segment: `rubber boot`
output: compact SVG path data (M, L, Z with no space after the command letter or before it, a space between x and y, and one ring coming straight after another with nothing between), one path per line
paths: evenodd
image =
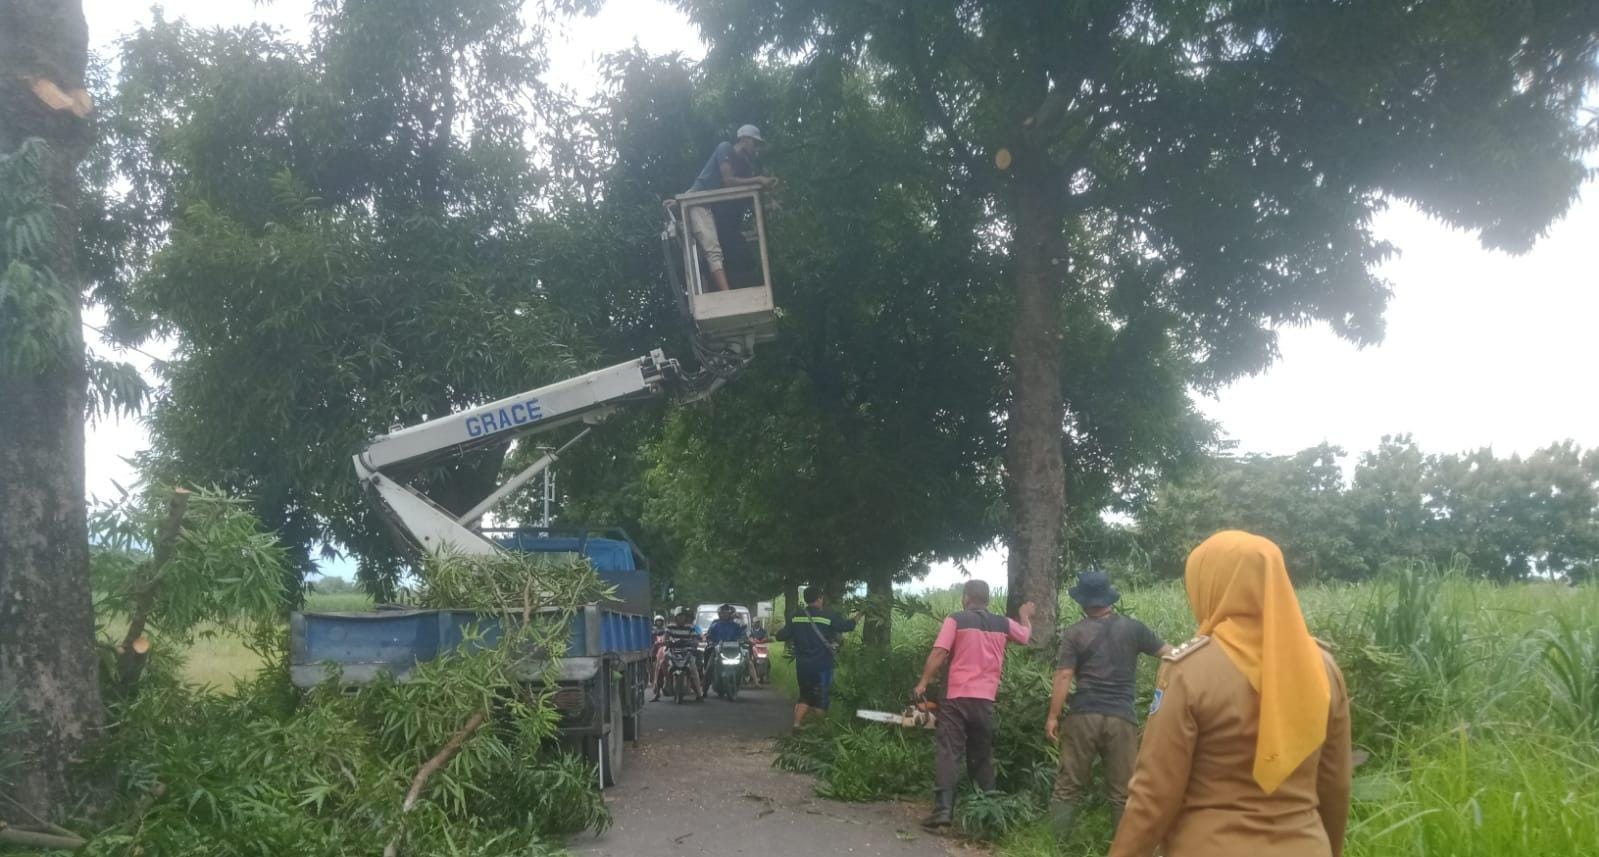
M922 822L922 826L929 829L948 827L952 824L952 818L954 802L954 789L941 789L935 792L935 800L932 813Z
M1062 801L1052 801L1050 805L1050 824L1054 837L1058 840L1064 840L1069 837L1073 829L1078 810L1076 803Z

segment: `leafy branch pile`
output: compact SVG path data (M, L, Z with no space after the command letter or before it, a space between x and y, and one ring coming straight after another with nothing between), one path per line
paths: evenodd
M921 598L894 605L900 616L894 627L894 642L887 654L852 644L841 650L833 696L835 717L780 740L776 768L817 776L816 794L836 800L869 801L897 798L927 799L932 792L934 748L931 731L888 727L853 719L855 709L898 710L905 706L944 615L953 606L941 600L935 608ZM957 819L963 832L993 840L1040 817L1046 804L1055 766L1055 750L1046 743L1042 730L1049 697L1052 670L1046 662L1014 648L1007 660L996 707L998 729L995 740L998 795L981 795L967 785L957 804Z
M457 651L418 666L405 683L385 679L348 691L335 678L303 695L289 683L283 634L285 555L238 500L210 492L154 491L128 497L97 515L103 637L108 651L104 680L114 685L108 731L86 765L85 778L113 784L106 808L79 827L99 826L81 851L90 855L351 854L539 855L554 852L556 836L605 828L611 821L587 762L554 749L558 716L537 682L526 682L527 654L562 643L573 610L605 591L587 561L514 556L437 558L424 565L417 600L424 604L495 614ZM198 634L239 632L268 660L265 668L229 693L188 685L181 679L182 651ZM121 667L121 625L141 614L151 634L142 647L149 657L130 686Z

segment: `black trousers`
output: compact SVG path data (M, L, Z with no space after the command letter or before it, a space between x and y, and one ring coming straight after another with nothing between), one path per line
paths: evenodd
M940 790L954 790L958 781L961 757L965 758L967 771L976 785L987 792L996 789L993 758L994 716L994 702L989 700L967 698L945 699L937 710L935 773L936 787Z

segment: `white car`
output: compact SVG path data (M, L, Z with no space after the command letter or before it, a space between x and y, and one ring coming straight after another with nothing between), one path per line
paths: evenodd
M696 623L701 633L708 631L712 622L718 618L718 609L723 602L716 603L703 603L696 606ZM747 606L735 603L731 605L735 612L736 621L748 629L750 625L751 611Z

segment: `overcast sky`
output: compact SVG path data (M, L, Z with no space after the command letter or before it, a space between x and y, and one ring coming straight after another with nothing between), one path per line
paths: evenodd
M1599 356L1599 217L1598 192L1590 183L1582 201L1527 255L1516 257L1482 250L1470 235L1447 228L1400 204L1378 218L1375 231L1402 251L1381 270L1393 285L1385 343L1360 351L1319 327L1283 331L1281 360L1266 373L1234 384L1200 405L1245 452L1287 453L1328 440L1354 453L1374 446L1383 434L1409 431L1427 451L1456 451L1490 445L1499 453L1524 452L1567 437L1587 447L1599 445L1599 401L1592 378ZM638 43L652 53L676 51L698 58L704 48L683 16L663 3L612 0L597 17L572 22L550 44L552 81L586 94L595 87L595 57ZM166 16L208 26L260 21L303 35L308 0L280 0L262 5L243 0L174 0L163 5ZM91 494L107 494L112 479L126 481L130 471L119 459L142 448L146 439L138 424L125 421L90 428L87 478ZM151 18L136 2L84 0L93 47L109 54L119 36ZM1003 584L1003 555L992 550L968 565L974 575ZM927 584L941 586L961 576L948 567L935 570ZM729 117L729 122L760 121L761 117Z

